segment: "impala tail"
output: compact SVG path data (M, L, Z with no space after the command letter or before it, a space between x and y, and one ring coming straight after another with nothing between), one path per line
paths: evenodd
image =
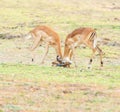
M32 37L31 33L27 33L29 34L24 35L24 38L27 40L31 39Z
M89 38L89 40L93 42L93 48L96 48L97 44L97 36L96 32L92 32L92 33Z

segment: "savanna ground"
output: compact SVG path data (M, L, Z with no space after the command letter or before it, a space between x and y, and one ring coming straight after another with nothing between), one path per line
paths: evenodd
M64 0L0 0L0 112L120 112L120 37L120 0ZM58 67L52 67L51 62L55 60L56 57L54 49L50 49L44 65L40 65L40 60L42 55L44 51L44 46L37 48L35 52L36 53L35 62L31 62L31 57L30 53L28 49L32 44L32 40L23 41L22 36L32 29L38 25L47 25L53 28L60 35L63 49L66 35L75 29L82 26L96 28L98 37L103 38L101 39L107 38L107 42L101 45L101 47L105 53L104 58L104 67L101 71L99 68L99 56L96 56L93 63L93 70L87 70L86 67L88 63L91 54L91 50L88 48L79 47L76 51L78 68L75 68L73 64L70 69Z

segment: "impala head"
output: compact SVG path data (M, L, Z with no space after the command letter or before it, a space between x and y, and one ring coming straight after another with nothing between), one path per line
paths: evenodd
M66 64L67 63L68 64L72 64L72 62L69 57L65 57L65 59L64 57L62 62Z
M57 56L57 61L59 62L58 66L61 66L65 67L70 66L71 63L72 65L72 62L68 57L63 59L59 56Z
M72 65L72 63L71 59L70 61L72 52L71 48L72 50L73 40L71 39L66 38L65 43L64 50L64 54L63 58L59 58L61 57L57 56L57 61L65 67L70 66L71 63Z

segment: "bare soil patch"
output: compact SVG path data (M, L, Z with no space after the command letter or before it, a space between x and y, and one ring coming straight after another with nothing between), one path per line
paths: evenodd
M116 104L120 104L120 89L118 88L110 89L102 86L96 85L91 85L71 84L67 83L63 84L49 83L51 84L43 83L38 84L34 82L18 81L12 81L2 80L0 83L0 107L7 112L8 110L11 111L15 111L15 108L12 108L12 105L22 107L24 107L24 109L20 108L19 109L20 112L32 112L34 111L39 112L42 110L46 112L47 112L47 109L53 111L61 112L59 111L66 112L67 109L69 111L67 112L76 111L74 112L86 111L85 107L83 106L84 108L81 108L80 104L86 104L92 102L94 102L94 99L98 99L101 98L104 100L105 100L104 102L99 102L97 106L95 103L97 109L101 103L103 103L104 105L108 105L107 102L106 104L106 99L110 99L111 102ZM7 106L9 105L10 107L8 108Z

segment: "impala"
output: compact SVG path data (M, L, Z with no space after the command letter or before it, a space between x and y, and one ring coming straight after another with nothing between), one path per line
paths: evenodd
M41 63L44 63L45 58L49 50L49 47L52 46L55 50L57 55L58 55L62 58L61 46L60 42L60 38L58 34L53 30L50 28L46 26L37 26L37 27L30 31L26 37L26 39L33 38L33 44L31 48L30 47L30 51L31 51L33 55L33 52L35 49L36 48L40 45L44 43L46 47L45 50L45 52L41 60ZM34 61L34 57L32 57L32 61Z
M92 55L90 59L88 68L91 68L92 61L96 51L98 51L99 55L100 55L100 59L101 67L103 66L102 56L103 54L102 50L98 47L97 42L97 38L96 31L94 29L90 28L77 28L79 29L75 29L72 33L68 34L65 41L64 54L62 61L60 59L61 63L64 63L65 65L66 62L70 64L73 62L71 60L72 56L75 64L75 66L77 66L75 58L75 52L74 54L75 48L77 48L79 45L84 44L89 47L92 51ZM59 61L59 58L58 59Z

